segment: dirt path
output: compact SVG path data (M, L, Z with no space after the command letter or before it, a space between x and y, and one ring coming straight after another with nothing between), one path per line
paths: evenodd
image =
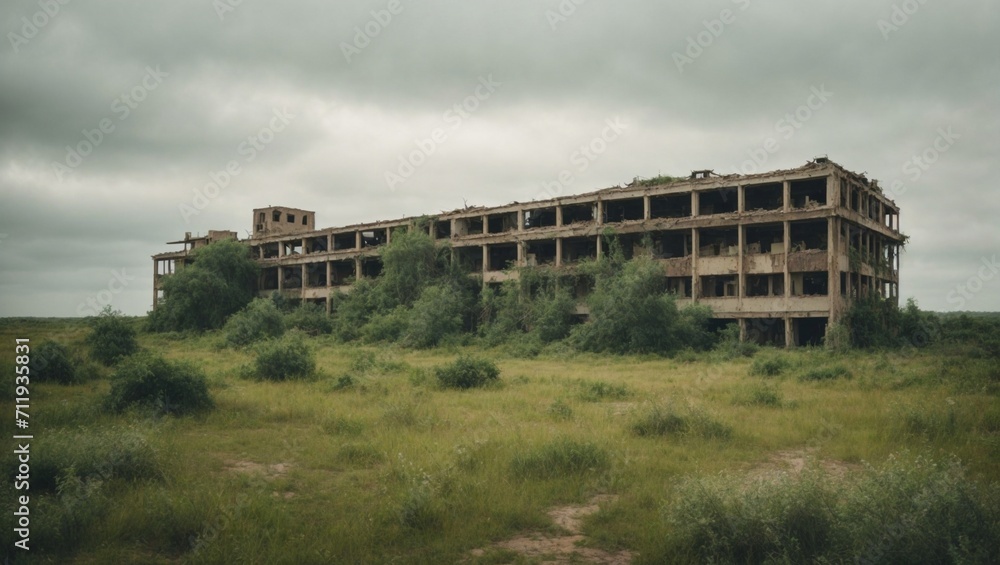
M547 513L556 525L565 532L565 535L551 535L539 532L534 532L493 544L490 548L507 550L544 564L553 564L586 563L604 565L628 565L634 556L628 551L612 553L599 549L578 546L587 537L582 534L582 519L597 512L602 503L614 501L616 497L612 495L599 495L594 497L584 505L569 505L552 508ZM486 553L486 549L476 549L471 552L472 557L480 557Z

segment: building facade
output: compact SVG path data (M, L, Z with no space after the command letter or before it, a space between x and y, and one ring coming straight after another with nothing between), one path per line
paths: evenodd
M454 257L490 286L519 275L515 267L542 266L570 270L581 260L603 255L603 236L610 228L617 236L626 255L650 252L664 267L668 290L676 294L680 306L694 301L711 307L717 320L738 321L744 340L787 346L820 343L828 325L841 318L851 299L872 292L898 301L899 255L905 240L899 229L899 207L882 194L878 184L823 157L798 168L751 175L716 175L709 171L696 171L687 179L656 179L579 195L494 207L472 207L428 217L421 223L435 240L449 243ZM281 206L253 210L253 236L245 242L261 266L259 288L262 296L278 291L294 298L328 305L331 292L348 291L357 278L378 276L381 270L380 247L390 242L393 231L419 225L417 217L316 230L314 212ZM207 237L184 237L185 250L154 255L154 309L160 297L160 281L190 261L191 251L222 238L236 238L235 232L211 231Z

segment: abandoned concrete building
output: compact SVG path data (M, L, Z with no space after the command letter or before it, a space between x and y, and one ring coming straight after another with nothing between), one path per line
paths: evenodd
M451 245L452 255L489 286L519 275L515 267L547 265L559 269L572 269L581 259L601 257L605 230L613 228L626 255L650 252L664 265L667 288L677 295L679 307L694 301L711 306L716 322L739 323L742 337L759 343L790 346L820 343L828 324L841 318L851 298L873 292L898 301L899 257L905 238L899 231L899 207L882 194L877 182L850 171L823 157L798 168L751 175L717 175L710 171L696 171L687 179L655 179L578 195L493 207L471 207L431 216L427 225L431 237ZM244 240L261 266L259 289L263 296L279 291L293 298L327 305L332 291L347 290L358 277L376 277L381 270L380 247L389 242L394 230L416 226L418 217L316 230L314 211L282 207L254 209L252 237ZM162 297L159 281L190 261L190 252L224 238L238 238L232 231L210 231L207 236L187 237L171 244L184 244L184 250L154 255L154 306ZM587 315L582 301L577 313Z

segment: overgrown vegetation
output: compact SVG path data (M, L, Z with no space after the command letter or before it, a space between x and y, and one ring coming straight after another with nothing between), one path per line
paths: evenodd
M606 449L590 441L581 441L567 437L562 437L526 451L518 451L511 463L511 469L515 476L523 478L537 478L544 479L606 471L610 466L611 458Z
M151 408L159 413L176 414L190 413L211 408L214 404L209 394L205 375L191 363L169 361L160 356L152 354L141 354L130 358L121 364L111 378L111 389L104 403L111 411L120 412L135 406Z
M193 262L164 278L162 283L163 297L156 309L149 314L148 327L154 331L179 331L192 330L199 331L221 328L228 317L245 307L255 296L259 267L251 257L249 247L234 240L224 240L196 249L191 256Z
M253 300L243 309L231 316L224 326L226 342L232 347L244 347L266 339L282 337L285 330L285 319L275 303L269 299L259 298Z
M483 358L468 356L461 356L452 363L435 368L435 374L441 387L446 388L466 389L483 387L499 381L500 371L493 361Z
M90 349L90 357L106 365L113 365L138 351L139 346L136 337L136 332L130 321L125 318L119 311L113 310L110 306L106 306L99 315L90 320L91 331L85 340Z
M61 384L72 384L77 382L77 373L76 366L72 360L68 349L60 343L50 340L46 340L32 350L29 364L31 379L36 382L53 382Z
M268 340L258 345L255 350L256 355L251 372L252 376L259 379L281 381L292 379L301 379L310 377L314 375L316 368L315 354L307 342L303 333L298 331L289 331L282 338Z

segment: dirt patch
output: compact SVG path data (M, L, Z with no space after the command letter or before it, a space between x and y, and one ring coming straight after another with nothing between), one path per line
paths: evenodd
M285 475L291 467L290 463L263 464L245 460L230 460L225 462L225 467L227 471L236 473L262 475L268 478L276 478Z
M612 553L595 548L579 547L587 537L581 534L583 518L597 512L602 503L614 501L617 497L610 495L599 495L594 497L584 505L569 505L552 508L547 513L556 525L568 534L556 536L535 532L493 544L491 547L515 552L528 558L537 559L544 564L553 564L586 563L604 565L629 565L634 557L628 550ZM485 555L486 549L478 549L471 552L473 558Z
M798 475L809 466L816 465L827 474L836 478L842 478L852 471L860 468L859 465L831 459L817 459L817 448L811 447L802 449L777 451L771 454L766 461L750 469L750 478L772 478L781 473L789 473L793 475Z

